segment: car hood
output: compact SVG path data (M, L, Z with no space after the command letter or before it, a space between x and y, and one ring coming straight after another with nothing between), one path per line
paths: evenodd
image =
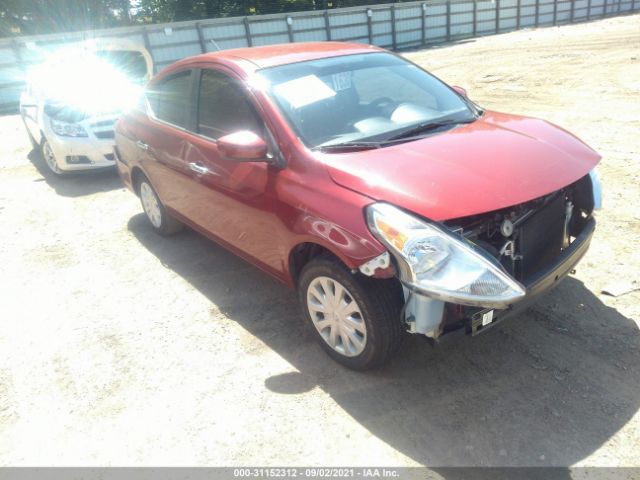
M336 183L373 199L390 203L436 221L458 218L508 207L534 199L566 186L587 174L600 161L600 155L570 133L545 121L518 116L487 112L481 118L470 124L465 124L443 133L433 135L423 139L378 149L336 154L322 154L321 159L326 165L330 175Z

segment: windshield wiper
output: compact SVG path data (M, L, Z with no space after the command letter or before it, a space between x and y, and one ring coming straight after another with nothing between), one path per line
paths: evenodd
M460 124L471 123L476 120L474 119L459 121L450 120L434 122L426 122L419 124L385 140L384 143L391 142L397 140L415 136L421 133L425 133L442 127L451 126Z
M477 119L473 118L468 120L459 121L449 120L434 122L425 122L417 125L389 138L379 141L350 141L325 145L320 145L313 148L315 150L326 151L347 150L361 150L381 148L402 140L407 140L412 137L443 127L461 124L471 123Z
M314 147L314 150L326 151L343 150L353 150L375 149L381 147L381 142L368 142L349 141L327 145L321 145Z

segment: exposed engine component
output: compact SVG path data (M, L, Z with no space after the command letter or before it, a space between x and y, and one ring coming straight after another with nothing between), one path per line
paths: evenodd
M563 234L563 243L562 248L568 247L570 243L569 225L572 217L573 211L573 204L571 201L567 201L565 207L565 218Z
M519 281L523 281L553 262L563 249L568 247L575 236L579 233L592 212L594 205L591 190L590 177L587 175L570 186L534 200L505 209L446 222L447 226L489 254L502 264L505 269Z
M516 249L515 242L512 240L508 240L504 245L500 251L500 255L509 257L513 259L514 260L518 260L522 257L516 253Z
M513 224L509 218L505 218L502 223L500 228L501 234L505 237L510 237L513 233L514 229L514 225Z

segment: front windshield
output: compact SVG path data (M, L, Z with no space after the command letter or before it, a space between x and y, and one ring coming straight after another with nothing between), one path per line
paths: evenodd
M383 52L342 56L290 64L261 70L258 74L260 81L277 104L303 142L310 148L360 142L383 142L401 136L403 132L411 133L416 127L431 124L451 124L474 121L475 113L468 103L443 83L420 68L394 55Z

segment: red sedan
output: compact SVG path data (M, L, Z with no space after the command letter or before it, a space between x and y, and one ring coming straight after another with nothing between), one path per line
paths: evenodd
M397 350L407 332L435 340L455 330L476 335L521 309L568 274L587 251L595 226L593 211L600 204L600 185L594 169L601 156L574 136L546 121L486 111L471 101L460 87L451 87L411 62L381 49L364 45L326 42L281 45L223 51L185 59L165 69L151 81L139 106L122 117L116 128L116 164L124 183L139 196L152 228L164 236L175 232L185 223L298 291L302 313L327 354L350 368L363 369L382 364Z

